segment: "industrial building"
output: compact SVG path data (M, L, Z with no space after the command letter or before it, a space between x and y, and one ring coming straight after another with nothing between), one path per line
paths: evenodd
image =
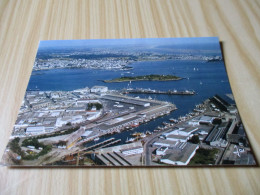
M228 103L223 99L219 96L217 95L213 96L215 97L210 98L210 100L216 107L222 111L226 111L227 113L229 106L230 108L230 104Z
M130 159L134 156L139 155L143 153L143 147L141 142L135 142L133 143L127 144L110 147L104 148L98 149L100 150L95 151L96 155L95 156L95 161L100 164L102 165L115 166L130 166L134 164Z
M138 154L141 154L143 151L143 147L141 146L137 146L135 147L124 149L121 150L121 153L126 156Z
M208 135L205 140L206 143L210 145L215 146L226 147L227 145L227 143L225 139L226 138L226 134L231 124L231 122L224 122L220 125L218 125L214 126L214 127Z
M120 102L130 104L146 107L149 107L150 106L150 102L146 101L133 99L128 97L122 96L110 95L106 95L102 97L102 99L116 101L116 102Z
M165 154L168 149L168 147L163 146L159 148L156 150L156 155L165 155Z
M90 91L92 92L90 93L106 93L108 91L108 87L104 86L93 86Z
M29 126L28 128L27 126L26 133L28 135L36 135L45 133L45 127L43 126Z
M160 162L171 165L186 165L190 162L191 158L195 155L196 151L199 147L198 145L189 143L184 143L177 149L171 150L168 154L164 155L160 160Z

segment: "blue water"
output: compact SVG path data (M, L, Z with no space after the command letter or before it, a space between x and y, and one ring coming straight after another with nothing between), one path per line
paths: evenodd
M201 103L206 99L216 94L217 94L225 98L225 94L231 93L231 89L228 80L224 64L223 61L206 63L205 61L171 60L166 61L151 61L137 62L130 65L134 69L125 71L120 70L116 71L112 70L71 69L61 69L45 70L34 72L30 79L28 86L28 89L51 90L51 91L60 90L68 91L80 88L86 87L86 86L90 88L95 85L99 85L108 86L109 89L118 89L126 88L129 83L105 83L101 81L116 78L123 76L132 76L152 74L170 74L186 78L178 81L144 81L132 82L130 87L135 88L148 88L160 90L194 90L197 95L189 96L152 95L150 95L152 98L165 101L169 101L175 104L178 109L169 115L139 126L134 131L140 131L152 130L165 121L170 118L177 118L191 112L195 105ZM124 140L133 132L126 131L112 136ZM148 99L149 95L141 94L133 95L138 96ZM100 143L104 138L99 141Z

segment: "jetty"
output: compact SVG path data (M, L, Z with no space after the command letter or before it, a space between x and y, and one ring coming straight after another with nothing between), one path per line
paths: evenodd
M124 94L157 94L174 95L194 95L196 94L195 91L191 90L180 91L176 90L172 90L164 91L148 89L123 89L122 92Z

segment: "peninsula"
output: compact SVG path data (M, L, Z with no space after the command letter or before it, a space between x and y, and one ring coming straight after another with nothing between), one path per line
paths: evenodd
M137 76L131 77L133 76L126 76L118 78L117 78L110 80L104 80L105 83L123 82L136 81L168 81L179 80L183 79L183 78L173 75L158 75L150 74L152 75Z

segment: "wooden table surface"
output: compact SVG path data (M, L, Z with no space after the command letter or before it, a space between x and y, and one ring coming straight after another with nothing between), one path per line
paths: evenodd
M132 38L179 37L195 37L218 36L223 43L226 65L233 92L250 140L258 160L260 161L260 69L260 2L252 0L189 0L92 0L86 1L74 0L0 0L0 122L0 155L2 156L9 137L25 92L37 50L39 40L66 39ZM12 169L0 166L0 194L122 194L260 194L260 168L114 168L100 169L96 168L74 169L38 169Z

